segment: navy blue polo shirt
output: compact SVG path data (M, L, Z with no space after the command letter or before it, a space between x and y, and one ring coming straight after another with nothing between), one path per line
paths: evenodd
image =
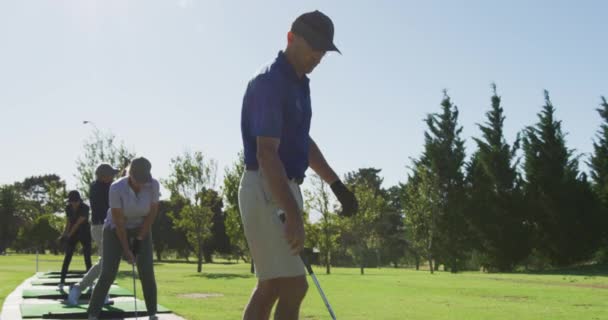
M305 76L299 78L283 52L280 52L274 62L265 68L249 82L244 97L241 118L241 126L244 149L244 160L247 165L258 165L256 156L257 146L256 138L259 136L264 137L280 138L279 156L285 168L288 178L304 178L308 165L308 159L310 139L309 133L312 114L310 96L309 79Z

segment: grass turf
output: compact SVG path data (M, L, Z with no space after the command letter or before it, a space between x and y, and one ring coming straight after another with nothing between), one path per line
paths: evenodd
M519 274L487 274L476 272L467 272L456 274L438 272L432 275L425 271L386 268L378 269L366 269L366 274L361 276L358 269L342 268L333 268L331 276L325 275L322 268L315 268L322 286L338 317L344 319L514 319L521 320L544 319L608 319L608 267L570 269L545 273ZM155 265L158 290L158 302L187 319L239 319L256 281L246 264L229 264L225 263L205 264L202 273L196 273L196 264L164 262ZM33 275L35 267L35 257L30 255L0 256L0 301L23 280ZM302 319L328 319L328 314L313 284L309 279L310 289L302 307ZM123 262L117 280L119 286L132 290L131 267ZM47 255L40 260L41 271L60 269L62 257ZM73 263L74 269L83 269L79 258L75 258ZM137 296L141 298L141 287L138 283Z

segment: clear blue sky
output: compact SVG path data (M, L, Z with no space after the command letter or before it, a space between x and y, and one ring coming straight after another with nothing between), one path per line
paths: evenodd
M455 103L459 106L468 155L475 149L470 137L480 135L474 123L482 122L490 103L490 82L496 82L506 110L506 132L509 142L524 126L533 124L543 102L542 89L549 90L571 147L585 153L592 151L592 139L601 122L596 112L601 95L608 95L607 1L199 1L53 0L41 1L3 0L0 4L0 128L0 184L11 183L31 175L57 173L66 179L69 187L75 187L75 162L81 152L81 145L92 129L81 122L92 119L100 129L113 132L129 146L153 161L153 175L167 177L170 159L186 150L200 150L218 161L220 171L234 160L241 147L239 120L242 97L247 80L285 46L286 34L293 19L302 12L319 9L335 20L336 42L344 55L329 54L311 76L313 111L312 135L339 174L369 165L383 169L386 187L406 179L406 165L422 151L425 114L438 111L443 89L447 88Z

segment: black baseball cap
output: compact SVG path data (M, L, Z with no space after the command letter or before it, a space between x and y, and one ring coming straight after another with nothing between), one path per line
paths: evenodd
M300 36L305 39L310 46L315 50L324 51L335 51L341 54L340 50L335 45L333 42L334 34L334 24L328 16L317 10L305 13L301 15L292 23L291 32Z
M68 202L74 202L81 201L81 197L79 192L75 190L68 192Z
M97 176L106 177L112 177L118 174L119 170L115 169L111 165L106 163L102 163L97 167L95 172Z
M139 157L132 160L130 164L130 173L135 179L139 183L147 183L152 180L151 169L152 166L150 161L143 157Z

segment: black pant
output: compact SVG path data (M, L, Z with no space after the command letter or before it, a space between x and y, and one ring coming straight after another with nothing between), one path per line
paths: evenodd
M72 259L73 254L75 250L77 243L80 242L83 248L83 253L87 271L92 267L91 258L91 239L90 235L87 237L75 237L67 241L65 255L61 272L61 276L60 283L64 285L68 269Z

